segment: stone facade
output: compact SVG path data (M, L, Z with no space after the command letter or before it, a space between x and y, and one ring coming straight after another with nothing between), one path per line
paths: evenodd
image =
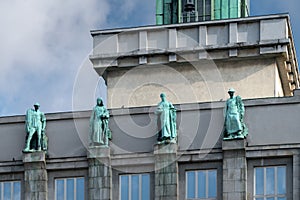
M37 152L33 153L25 153L23 158L24 168L24 179L25 191L25 195L24 199L27 200L47 200L48 198L48 178L47 174L46 165L45 153L43 152Z
M245 150L246 144L246 140L235 140L233 141L223 141L222 150L223 148L223 200L233 200L231 199L239 200L243 200L247 199L247 170L246 152Z
M177 145L175 144L170 144L166 145L156 145L155 148L154 152L155 156L155 191L154 189L155 195L155 200L178 200L178 173L177 150Z
M89 150L88 158L90 159L88 160L89 166L89 170L88 175L89 173L88 187L89 187L88 191L88 195L90 200L111 200L112 198L112 190L111 192L112 184L112 172L110 160L110 149L107 147L91 147Z

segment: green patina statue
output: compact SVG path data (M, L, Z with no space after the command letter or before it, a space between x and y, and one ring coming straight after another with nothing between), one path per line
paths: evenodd
M160 96L161 98L161 102L159 103L155 113L158 117L158 124L159 130L157 140L159 144L176 143L177 139L176 120L176 111L175 107L171 103L166 100L166 96L163 92Z
M23 152L48 151L48 139L45 132L46 124L46 118L44 114L39 109L40 105L39 103L35 103L33 108L27 110L26 115L25 124L26 122L26 133L27 131L26 139L26 143Z
M226 102L226 105L224 111L225 118L224 127L224 140L239 139L245 139L248 134L248 130L244 122L244 114L245 112L244 105L240 96L234 96L234 94L235 90L231 88L232 89L229 89L228 93L230 97Z
M97 104L94 108L92 112L92 114L90 118L90 136L89 134L90 140L90 146L108 146L108 140L111 139L111 132L109 128L109 112L105 107L101 98L97 98Z

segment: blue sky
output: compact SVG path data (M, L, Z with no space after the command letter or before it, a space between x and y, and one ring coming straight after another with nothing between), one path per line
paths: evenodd
M155 23L155 0L63 0L40 1L36 0L11 0L0 2L0 23L1 27L0 38L0 116L21 115L36 102L41 103L41 110L48 113L78 110L88 110L94 107L96 96L104 96L103 82L93 70L88 58L92 49L92 41L90 30L148 25ZM280 13L290 13L296 49L300 49L300 25L298 8L300 4L298 0L251 0L251 15L262 15ZM77 104L73 105L74 99Z

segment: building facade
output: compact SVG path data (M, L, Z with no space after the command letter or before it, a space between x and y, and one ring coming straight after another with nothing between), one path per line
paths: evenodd
M288 15L273 15L267 16L169 25L93 31L94 50L90 58L98 74L104 77L107 87L107 106L110 112L110 128L113 137L108 146L89 146L89 121L92 111L47 114L48 153L40 152L22 153L25 139L25 116L0 117L0 124L0 199L51 199L151 200L205 199L228 200L297 200L300 195L300 126L299 122L300 100L298 66L296 58L292 34ZM224 118L223 113L228 88L235 87L238 94L242 96L245 107L245 120L249 133L246 139L223 141ZM155 111L161 92L166 93L169 101L173 103L177 111L177 143L158 144L157 139L158 128Z

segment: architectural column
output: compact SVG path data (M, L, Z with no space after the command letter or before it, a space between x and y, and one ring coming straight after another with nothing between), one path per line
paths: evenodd
M25 194L25 200L47 200L48 198L48 179L46 167L45 154L44 152L35 152L31 153L23 153L24 172Z
M155 200L178 200L178 173L177 152L177 144L167 144L169 145L161 144L157 144L155 147L154 151L155 159Z
M88 192L89 200L111 200L112 198L112 173L110 155L110 148L108 147L104 147L101 146L97 147L89 147L88 158L89 171Z
M246 139L241 140L235 140L223 141L222 145L223 155L223 200L246 200L247 189L246 184L247 186L247 166L245 146L246 146Z

